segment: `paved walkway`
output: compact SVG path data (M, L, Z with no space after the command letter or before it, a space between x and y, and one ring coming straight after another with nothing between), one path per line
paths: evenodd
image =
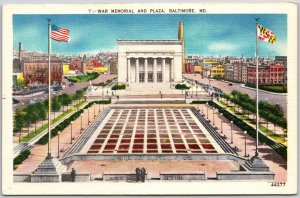
M71 124L62 131L59 137L59 147L60 153L59 157L62 157L64 154L80 136L83 131L88 127L88 118L92 123L94 120L94 111L96 116L100 114L102 109L106 106L104 105L93 104L90 108L85 110L82 116L82 128L85 129L81 131L81 116L74 120L72 127L72 142L71 139ZM33 172L44 159L47 155L48 149L47 151L48 145L34 145L31 150L31 155L20 165L18 167L15 171L15 173L19 173L26 174ZM51 152L53 157L58 157L58 136L56 136L51 139ZM100 108L100 113L98 112Z
M223 116L221 116L215 109L215 113L213 116L213 110L211 106L206 104L201 104L199 105L194 105L197 109L197 106L202 114L202 109L205 117L205 119L208 115L208 119L211 120L211 124L213 124L213 119L218 130L221 135L225 135L227 137L226 141L233 147L237 147L239 150L237 153L241 156L245 156L245 136L246 138L246 154L251 157L255 155L255 139L249 136L250 135L245 135L243 131L239 128L233 124L233 125ZM259 143L259 155L270 168L270 172L271 171L275 173L275 177L274 181L279 182L285 182L287 178L287 163L280 155L267 145ZM231 127L232 125L232 137L231 134ZM206 113L208 109L208 114ZM222 132L220 131L222 127ZM234 143L231 143L231 139L232 141Z

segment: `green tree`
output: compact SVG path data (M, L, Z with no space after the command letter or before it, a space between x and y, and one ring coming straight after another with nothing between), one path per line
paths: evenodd
M54 120L55 118L55 112L58 112L60 110L61 106L61 104L57 97L54 97L51 102L51 108L54 113Z
M27 114L28 120L31 123L29 124L33 124L34 122L35 126L35 132L36 130L36 122L37 122L39 118L38 111L36 104L29 104L27 107L28 116Z
M42 126L43 124L43 119L44 121L47 117L47 110L41 102L37 102L39 103L36 103L38 118L40 118L38 119L42 121Z
M67 94L66 95L65 93L61 95L61 104L63 107L63 112L64 110L64 106L69 106L67 105L71 104L72 100L71 96Z

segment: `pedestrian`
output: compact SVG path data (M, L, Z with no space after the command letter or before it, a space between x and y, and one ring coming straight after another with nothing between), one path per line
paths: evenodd
M141 178L142 182L145 182L146 172L145 168L143 167L141 170Z
M71 181L74 182L75 182L76 172L74 168L72 168L71 175Z
M140 178L141 171L140 168L136 168L135 170L136 176L136 182L139 182Z

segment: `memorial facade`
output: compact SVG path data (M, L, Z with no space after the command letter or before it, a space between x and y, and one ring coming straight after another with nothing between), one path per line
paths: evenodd
M159 83L182 82L182 41L176 40L118 40L118 83L121 84L144 83Z

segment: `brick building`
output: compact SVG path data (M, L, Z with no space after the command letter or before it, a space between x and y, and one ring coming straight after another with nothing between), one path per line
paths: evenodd
M258 70L258 75L259 84L270 84L270 67L268 66L259 65ZM254 65L249 65L247 68L247 82L250 83L256 84L256 66Z
M284 70L285 68L283 64L274 64L270 65L270 84L283 84L284 82L284 76L285 72Z
M46 60L40 60L36 61L28 60L29 61L24 61L23 72L26 83L26 84L33 85L47 85L48 83L48 61ZM61 83L63 74L63 64L61 60L52 60L51 63L51 84L54 84Z

